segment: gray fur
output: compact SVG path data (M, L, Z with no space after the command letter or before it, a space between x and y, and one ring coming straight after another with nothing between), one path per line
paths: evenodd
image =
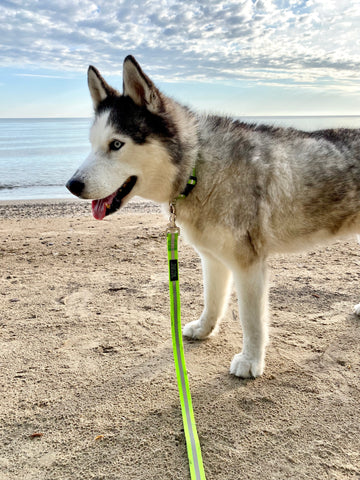
M308 133L289 128L278 128L261 125L251 125L220 116L198 115L161 93L144 73L133 57L126 57L124 65L124 95L109 87L96 69L91 68L89 85L97 116L108 114L108 125L114 130L114 136L124 134L133 139L133 156L139 157L139 147L146 155L155 144L161 161L158 174L167 183L161 191L154 186L154 195L147 188L145 197L162 202L167 213L169 202L173 201L184 188L194 165L196 166L197 184L189 196L176 202L178 221L186 237L199 253L203 262L205 307L200 319L186 325L183 332L185 336L202 339L214 334L225 311L233 277L238 294L240 317L243 329L243 351L232 360L230 372L241 377L262 375L267 338L268 296L266 261L271 254L299 249L321 241L360 231L360 130L337 129ZM91 192L104 192L103 196L109 195L105 184L92 177L101 170L94 167L97 155L104 166L110 153L95 151L85 166L81 167L72 179L78 188L84 184L84 192L75 194L84 198L94 198ZM138 170L133 174L127 165L126 175L140 175L132 193L141 195L141 185L151 181ZM131 160L124 151L117 158L119 169L124 161L128 165Z
M309 133L288 129L252 126L225 118L212 116L199 118L199 158L197 162L198 184L191 197L178 206L181 213L182 208L191 209L191 214L200 229L204 223L215 223L230 229L240 242L248 242L251 236L257 256L266 257L271 253L282 252L284 248L292 250L294 239L311 243L313 234L322 234L327 237L337 234L359 231L360 195L360 130L328 130ZM201 208L205 198L207 209Z

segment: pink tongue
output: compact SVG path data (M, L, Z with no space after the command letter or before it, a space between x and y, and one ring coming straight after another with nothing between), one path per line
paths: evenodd
M103 199L93 200L92 203L92 212L95 219L99 220L103 220L106 214L106 209L107 209L106 205L111 205L112 202L116 194L116 192Z

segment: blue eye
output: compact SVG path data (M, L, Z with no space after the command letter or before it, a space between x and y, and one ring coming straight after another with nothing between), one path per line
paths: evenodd
M115 151L117 151L121 149L124 144L124 143L118 140L113 140L109 145L110 150Z

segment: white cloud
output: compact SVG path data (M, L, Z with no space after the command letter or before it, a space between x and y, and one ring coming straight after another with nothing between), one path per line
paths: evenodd
M262 11L270 12L274 11L276 7L275 6L272 0L256 0L255 4L255 8L258 10Z
M360 47L358 37L360 29L360 0L217 0L181 2L177 0L141 0L135 3L131 0L98 1L46 0L6 0L0 5L0 65L63 71L84 71L89 63L95 64L104 72L120 73L123 56L133 53L155 78L170 81L199 80L235 82L242 79L250 81L250 77L265 82L277 82L278 77L292 86L306 77L309 86L328 77L348 91L353 88L352 82L360 73Z

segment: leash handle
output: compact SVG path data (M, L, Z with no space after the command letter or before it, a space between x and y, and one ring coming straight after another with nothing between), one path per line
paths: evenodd
M169 225L167 233L167 240L169 275L170 306L171 314L171 325L174 359L182 413L185 436L190 470L191 480L206 480L205 474L202 461L201 449L196 427L185 361L182 338L180 300L179 280L178 257L178 242L179 230L175 225L175 218L173 225Z

